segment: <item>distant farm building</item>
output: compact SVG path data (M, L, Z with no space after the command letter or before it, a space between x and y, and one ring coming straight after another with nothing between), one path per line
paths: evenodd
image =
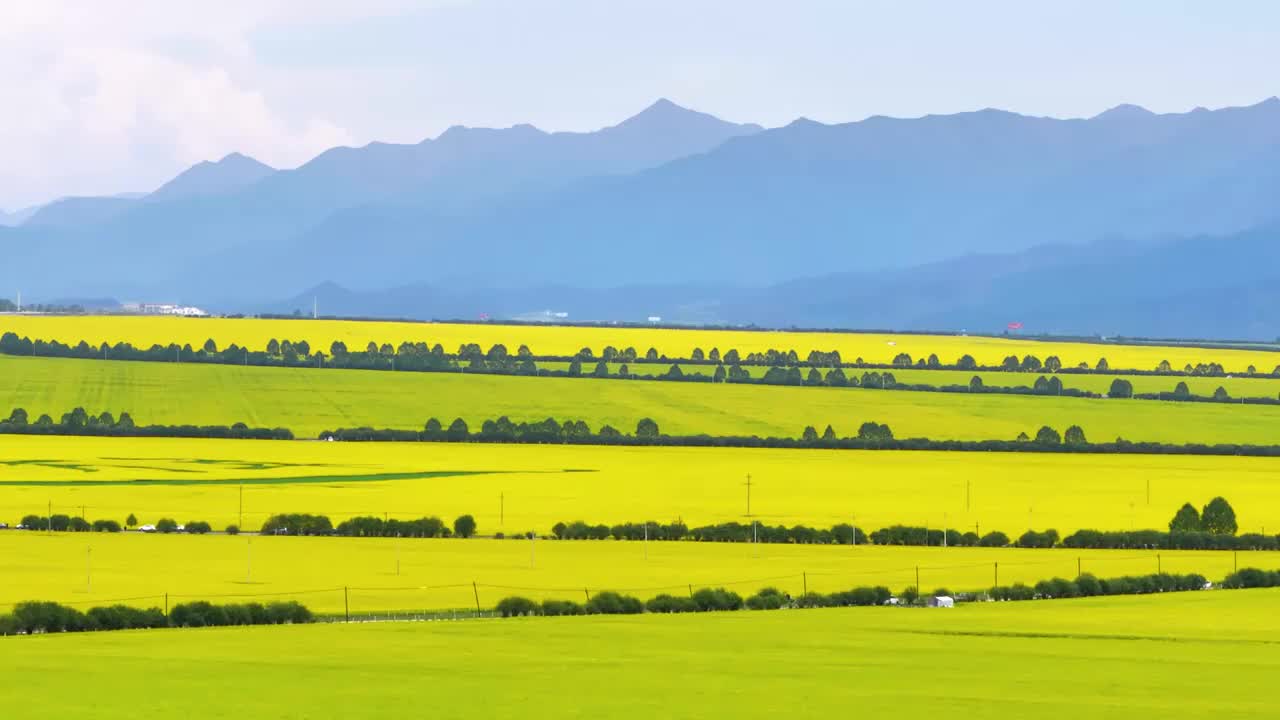
M168 315L188 317L205 317L210 314L199 307L164 303L147 303L129 302L122 305L124 312L128 313L158 315Z

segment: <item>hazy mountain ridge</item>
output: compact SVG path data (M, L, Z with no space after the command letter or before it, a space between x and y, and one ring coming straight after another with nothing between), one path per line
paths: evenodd
M220 290L241 278L244 292L262 299L272 290L264 285L281 279L261 263L245 263L245 259L278 250L284 258L315 256L314 247L292 238L343 209L383 206L382 216L414 244L422 233L397 218L400 212L449 215L484 207L510 193L547 191L586 176L628 173L713 147L730 137L758 132L759 126L729 123L661 101L625 122L591 133L547 133L527 125L498 130L454 128L416 145L371 144L361 148L333 148L295 170L273 172L244 187L217 194L196 195L184 194L154 202L142 202L89 225L68 223L60 237L42 239L85 260L84 267L71 267L47 290L52 294L84 293L135 294L153 292L169 295L179 289ZM291 287L303 287L333 273L310 275L294 273ZM291 263L275 271L293 270Z
M1276 216L1272 199L1280 190L1280 102L1272 100L1251 107L1160 116L1121 108L1083 121L1036 118L995 110L904 120L879 117L832 127L807 120L727 141L715 149L628 175L580 180L563 188L529 196L508 195L480 212L440 215L415 206L361 207L358 218L337 215L302 233L280 256L302 257L302 248L318 249L324 258L304 259L289 272L296 278L329 277L363 287L481 278L498 285L557 283L605 287L660 281L718 285L765 285L813 273L815 256L839 269L869 271L934 261L969 253L1004 253L1047 243L1081 243L1115 235L1220 234L1240 231ZM358 249L346 241L358 226L366 230ZM395 268L371 262L380 255L400 258Z
M324 314L432 319L474 319L483 314L499 319L558 319L542 311L567 313L567 320L582 322L617 321L642 323L652 315L671 323L917 330L965 330L988 333L1001 331L1009 321L1023 322L1029 333L1252 339L1269 340L1280 336L1280 319L1271 310L1280 300L1280 223L1221 238L1201 236L1137 243L1112 239L1084 246L1046 246L1015 254L968 256L908 269L874 273L839 273L815 276L760 289L685 285L633 286L600 289L561 287L502 289L411 286L359 293L329 282L289 300L251 308L281 313L309 307L315 298ZM1207 246L1228 249L1206 257Z
M1105 296L1122 305L1154 290L1138 282L1127 288L1091 264L1093 256L1139 258L1139 270L1163 264L1114 238L1198 237L1200 253L1213 255L1233 235L1280 217L1280 101L1273 99L1248 107L1161 115L1121 105L1091 118L1060 120L992 110L906 119L879 117L831 126L803 119L773 130L724 122L661 100L628 121L591 133L548 133L524 124L504 129L453 128L419 144L333 148L295 170L269 172L221 192L146 199L99 222L74 226L35 222L6 234L20 247L0 271L0 282L44 283L33 293L181 296L250 306L329 280L391 308L417 298L422 306L498 314L544 310L540 296L575 304L580 296L625 314L686 312L708 321L809 325L966 327L1042 308L1045 320L1073 332L1098 324L1100 309L1076 316L1019 297L1048 286L1084 298ZM1240 287L1251 288L1269 248L1245 242ZM652 302L612 303L608 292L643 287L670 294ZM1180 288L1183 298L1214 290L1188 277ZM841 310L842 302L876 309L871 315ZM1087 270L1063 272L1067 257ZM39 272L57 257L60 273Z

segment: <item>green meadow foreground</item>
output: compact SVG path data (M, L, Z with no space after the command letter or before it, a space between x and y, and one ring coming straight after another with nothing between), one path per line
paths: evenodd
M725 586L746 596L771 585L797 596L806 591L829 592L882 584L896 592L919 581L924 590L978 591L996 584L1028 583L1055 577L1076 578L1078 570L1103 577L1168 573L1199 573L1217 582L1238 567L1280 568L1280 552L1100 550L1018 549L657 542L455 539L327 538L114 534L36 533L9 531L0 534L0 610L23 600L42 599L74 604L82 609L130 597L135 605L162 608L167 592L171 604L195 599L260 600L296 599L319 613L356 613L471 608L490 608L508 594L585 601L587 592L623 591L645 599L664 592L684 595L693 588Z
M1280 406L869 390L858 388L817 388L454 374L301 369L36 358L0 357L0 417L21 406L34 418L44 412L56 419L78 405L95 414L129 412L139 424L247 424L260 427L287 427L300 437L316 437L322 430L364 426L420 429L431 416L446 422L461 416L475 430L484 420L506 415L517 421L553 418L585 420L594 432L606 423L630 433L642 417L655 419L664 433L798 437L807 424L821 430L830 423L839 435L855 435L863 421L887 423L899 438L1011 440L1047 424L1061 430L1079 424L1093 441L1112 441L1119 437L1134 441L1271 444L1280 436Z
M20 708L38 698L42 711L61 720L148 715L191 718L272 717L398 717L422 713L530 718L777 717L893 717L1040 718L1046 720L1231 717L1275 718L1273 678L1280 669L1280 618L1274 611L1280 591L1254 590L991 604L944 610L866 608L662 616L590 617L115 632L0 638L0 704ZM76 692L66 692L67 668L75 668Z
M442 443L366 443L64 437L0 436L0 521L15 524L25 515L52 512L122 521L132 512L142 524L170 516L178 521L203 520L220 529L233 523L255 531L271 513L326 514L335 522L360 514L407 519L436 514L447 521L466 513L477 518L480 533L548 532L556 522L607 523L684 520L690 526L747 520L745 479L751 475L752 518L763 523L826 527L851 521L868 531L897 523L985 531L1000 530L1015 538L1028 528L1121 530L1163 527L1185 501L1199 506L1222 494L1236 507L1241 532L1280 531L1280 462L1272 458L1237 457L899 451L859 451Z

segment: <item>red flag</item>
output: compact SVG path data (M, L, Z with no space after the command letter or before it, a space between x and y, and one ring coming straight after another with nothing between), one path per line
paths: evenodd
M1010 330L1019 330L1023 329L1023 322L1018 321L1008 323L1007 328Z

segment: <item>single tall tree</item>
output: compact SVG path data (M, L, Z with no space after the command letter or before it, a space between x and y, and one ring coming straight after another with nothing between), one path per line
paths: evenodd
M1185 503L1177 512L1169 524L1169 528L1171 532L1197 532L1201 530L1201 519L1200 514L1193 505L1189 503Z
M1203 530L1212 534L1227 535L1234 535L1238 529L1237 518L1234 510L1228 502L1220 496L1212 499L1209 503L1205 505L1201 513L1201 525Z

